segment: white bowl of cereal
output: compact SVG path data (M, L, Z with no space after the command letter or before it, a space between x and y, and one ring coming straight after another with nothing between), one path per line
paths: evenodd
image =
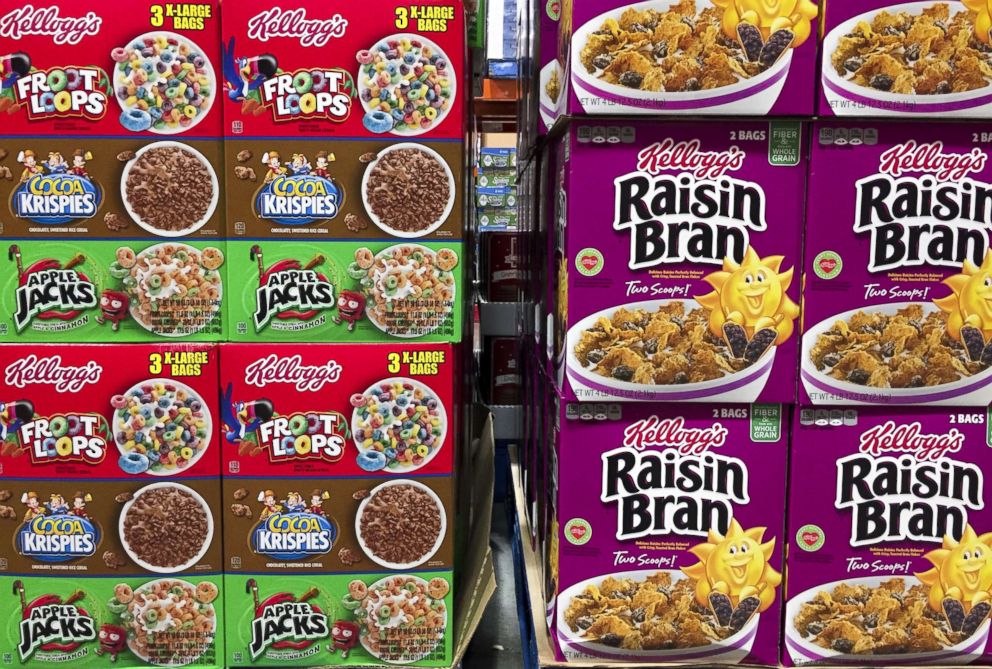
M686 369L674 372L669 383L659 383L656 376L649 382L638 382L637 371L628 365L633 377L619 371L620 364L607 371L599 364L608 358L593 361L585 350L588 346L583 340L587 333L594 333L600 319L615 320L626 312L643 311L648 317L667 309L677 309L686 317L685 321L703 319L706 311L693 299L663 299L637 302L608 308L585 317L568 329L566 345L566 368L572 389L579 400L589 401L615 398L638 401L710 401L748 403L756 401L772 372L777 346L769 345L754 362L731 358L729 346L714 338L698 341ZM632 346L622 346L625 342L616 339L617 348L628 348L643 361L648 354L653 358L665 351L648 352L645 348L648 342L639 337ZM704 367L697 359L702 355L714 362ZM684 355L686 351L671 351L677 355Z
M126 599L129 594L131 599L125 604L126 619L121 624L128 632L128 647L135 656L152 666L167 667L180 667L194 664L215 642L217 621L216 586L211 589L214 600L204 596L205 589L179 578L163 578L144 583L131 593L127 586L118 586L118 590ZM192 624L187 630L185 623L187 615Z
M983 655L989 636L990 622L987 618L973 634L939 650L916 652L894 649L884 652L877 649L855 653L853 647L845 652L847 644L837 646L843 650L822 646L817 643L818 627L810 631L809 624L822 622L811 608L804 613L805 606L815 606L819 593L831 593L837 587L860 587L875 591L886 582L903 581L913 585L916 579L885 576L850 578L823 584L800 593L788 600L785 607L785 645L792 660L797 665L814 663L862 666L895 666L923 664L958 666L970 664ZM899 592L905 592L904 586ZM943 631L946 636L949 629Z
M214 535L213 515L208 504L196 490L177 483L161 482L147 485L136 492L122 507L118 521L119 538L126 553L140 568L152 573L173 574L191 569L201 561L210 549Z
M393 575L381 579L367 586L367 596L361 600L355 614L361 629L359 639L362 646L372 657L389 664L409 665L430 656L440 644L444 643L449 620L445 597L450 593L450 585L441 577L436 577L429 582L419 576L409 575ZM425 621L418 623L412 615L417 608L424 608L428 610ZM379 617L386 605L394 612L387 617ZM443 593L435 591L434 582L441 582ZM387 647L378 640L383 637L390 639Z
M547 129L551 129L559 114L560 105L564 92L564 74L557 58L549 62L541 69L539 77L539 110L541 119ZM551 97L549 90L552 81L556 82L557 88L557 97Z
M581 615L584 593L591 588L599 589L605 580L631 581L636 588L651 582L651 587L667 587L670 593L669 603L685 597L693 597L693 584L680 570L641 570L597 576L569 586L557 597L556 636L566 658L647 663L674 662L709 665L739 663L748 656L756 638L761 614L755 614L736 632L726 628L724 638L716 640L707 637L688 641L683 646L663 649L621 648L624 638L607 638L610 634L596 635L596 615ZM712 628L718 627L715 616L708 611L695 616ZM684 614L680 613L675 619L675 624L680 625ZM608 615L608 607L597 615ZM772 620L770 624L777 624L777 620ZM613 598L622 600L630 597Z
M142 146L124 167L120 187L122 201L129 216L144 230L159 237L173 238L191 235L201 229L213 216L219 201L220 188L216 172L208 159L190 145L173 141L161 141ZM194 187L190 180L197 181L200 187Z
M888 325L895 318L915 323L922 335L925 330L944 326L943 312L931 302L897 302L854 309L833 316L810 327L802 337L800 373L803 385L812 404L825 405L850 404L941 405L987 405L992 399L992 367L980 369L966 376L952 366L951 357L966 367L971 365L963 348L947 346L948 365L939 367L906 349L904 353L886 349L889 343L878 329L875 319ZM841 349L831 343L838 321L850 325L853 319L855 333L846 338L852 345ZM918 310L919 318L901 317L899 312L907 309ZM859 341L864 337L877 339L877 349L869 340ZM886 385L879 385L887 375ZM903 346L910 346L913 341L907 341Z
M583 61L583 51L593 35L602 29L606 20L619 20L625 12L651 10L666 13L681 0L651 0L615 8L599 15L575 30L571 44L570 76L575 95L586 112L593 114L658 114L729 114L764 115L770 112L784 87L792 61L793 50L789 48L771 65L747 78L732 72L725 72L726 84L703 89L698 77L691 77L678 91L645 90L637 86L613 83L603 78L606 70L594 65L587 66ZM811 44L806 48L816 48Z
M409 239L422 237L431 234L447 221L454 205L456 194L455 180L451 168L439 153L426 145L409 142L403 142L382 149L367 166L362 179L361 192L366 212L375 225L391 236ZM417 169L420 173L407 171Z
M379 484L360 503L355 519L355 533L362 551L374 562L380 566L393 571L411 570L431 559L441 547L447 531L447 517L442 501L432 489L420 482L408 478ZM398 522L411 514L417 514L404 525Z
M967 16L969 11L964 3L923 1L892 5L861 14L841 23L827 34L822 44L822 89L833 114L837 116L910 116L973 117L992 114L992 81L986 78L984 86L954 93L950 84L936 81L924 82L928 89L924 92L895 93L876 86L894 86L894 78L884 73L861 72L856 59L863 57L842 58L847 54L838 50L844 39L855 32L861 22L871 25L878 15L884 12L891 14L905 13L912 17L920 16L923 11L942 4L948 6L951 30L956 30L955 17L962 15L959 20L970 26ZM906 49L902 47L894 51L884 46L885 55L894 53L898 60L905 60L908 75L908 61L905 56ZM885 75L888 79L878 79L873 87L872 82L878 75ZM986 67L992 64L992 57L986 56ZM944 92L934 86L942 86L948 90ZM835 53L839 62L834 64Z

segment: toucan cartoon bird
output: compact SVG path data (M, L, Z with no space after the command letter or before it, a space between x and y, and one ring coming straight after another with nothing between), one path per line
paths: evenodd
M11 402L0 402L0 442L5 441L10 433L16 432L22 423L29 422L34 418L34 408L33 403L27 400L18 400Z
M271 419L274 414L273 403L266 399L255 400L250 402L232 401L233 391L232 383L228 385L221 402L222 416L225 427L225 436L228 442L234 444L240 443L246 436L256 431L261 423Z
M224 76L226 80L225 85L229 98L234 101L243 101L249 92L261 87L264 81L276 75L278 71L278 62L274 55L264 54L250 58L234 56L235 40L233 36L223 50L223 66Z
M0 84L5 88L11 85L20 77L27 75L31 69L31 59L26 53L20 52L15 52L7 55L0 56Z

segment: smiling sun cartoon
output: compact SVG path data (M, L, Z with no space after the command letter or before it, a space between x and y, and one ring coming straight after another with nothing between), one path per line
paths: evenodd
M962 3L971 11L977 14L975 21L975 36L982 42L986 44L992 43L992 35L989 34L992 29L992 0L962 0Z
M951 289L952 294L932 301L947 314L947 331L950 337L964 344L971 360L986 362L983 358L987 355L992 363L992 347L986 348L988 342L992 342L992 250L989 250L979 267L967 259L963 262L962 273L951 276L942 282Z
M770 256L762 258L749 246L740 265L730 258L724 258L722 270L710 274L703 279L714 288L713 292L695 298L697 302L709 311L709 327L714 336L725 339L735 357L755 361L773 344L778 345L788 340L794 330L794 321L801 313L798 306L786 293L793 279L793 268L779 272L784 256Z
M775 539L762 543L766 527L757 527L744 530L736 519L732 519L725 536L711 528L706 541L691 548L690 552L699 559L698 563L681 569L684 574L695 581L695 600L702 606L711 608L721 624L738 629L756 612L763 612L775 601L777 587L781 584L782 576L768 562L774 551Z
M738 26L744 22L758 28L763 39L767 41L771 35L780 30L790 30L793 34L792 47L798 47L808 39L812 31L812 21L818 16L818 7L809 0L712 0L715 5L724 9L722 24L725 33L734 40L739 38Z
M979 536L968 523L959 542L948 535L944 536L942 547L923 556L935 566L931 570L915 574L919 580L929 587L929 603L933 611L943 612L954 631L977 629L992 610L992 534L988 532Z

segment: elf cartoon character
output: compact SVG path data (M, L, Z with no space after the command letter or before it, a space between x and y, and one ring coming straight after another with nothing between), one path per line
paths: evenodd
M314 489L311 494L310 499L310 504L308 511L311 515L326 516L325 512L323 508L323 503L330 498L329 492L319 489Z
M37 493L33 491L29 491L22 494L21 501L27 508L22 522L27 523L38 517L46 514L46 509L41 505L39 497Z
M338 313L332 319L334 323L339 325L344 322L348 322L348 331L350 332L354 330L357 323L364 316L366 304L366 299L364 295L354 291L344 290L340 292L337 303L338 309Z
M89 518L86 508L86 504L92 501L92 495L78 491L74 494L72 507L69 513L72 515L83 518Z
M24 168L20 178L21 183L26 182L36 175L44 174L44 168L38 164L36 155L33 150L23 150L18 153L17 160Z
M83 149L76 149L72 155L72 166L69 171L69 173L89 180L89 176L86 167L87 161L92 160L93 156L90 152Z
M298 492L292 491L287 494L285 502L285 510L289 513L300 513L305 512L307 507L302 495Z
M125 293L120 291L110 290L104 290L101 295L100 302L100 314L95 317L96 322L102 325L106 322L111 322L113 332L119 331L120 323L128 318L130 311L130 297Z
M287 166L289 172L290 172L295 176L302 176L309 175L311 171L311 164L305 155L301 153L297 153L292 156L291 161Z
M259 516L259 520L263 521L270 516L283 512L285 508L277 499L274 490L267 489L258 493L257 501L263 504L263 508Z
M267 168L264 183L266 184L270 183L280 176L287 174L288 170L282 163L280 154L274 151L263 153L262 160L262 164Z
M50 495L50 501L46 505L48 512L53 515L67 515L69 512L69 505L63 496L57 492Z
M48 170L50 174L67 174L69 170L69 165L60 152L54 151L49 153L48 159L43 164Z
M329 163L335 161L335 157L333 153L329 153L326 151L321 151L316 154L315 159L316 165L312 172L313 175L322 178L326 179L330 178L329 167Z

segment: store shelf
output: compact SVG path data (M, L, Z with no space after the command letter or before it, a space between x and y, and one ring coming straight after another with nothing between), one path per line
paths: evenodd
M522 314L530 313L530 307L528 303L494 303L479 301L479 311L480 333L483 337L497 336L502 337L518 337L518 323L523 321Z
M523 409L521 405L488 405L493 417L493 429L496 442L519 442L522 437L521 430L523 415Z

